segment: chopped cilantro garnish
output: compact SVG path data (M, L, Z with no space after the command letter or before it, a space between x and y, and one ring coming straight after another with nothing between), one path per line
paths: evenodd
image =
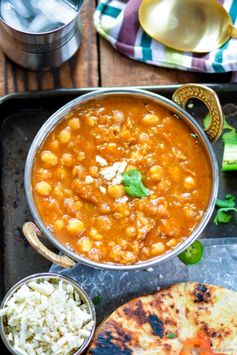
M217 211L216 215L214 219L214 223L217 225L221 223L227 223L231 220L232 216L230 213L231 212L237 212L237 208L235 206L235 196L229 194L224 197L226 198L222 200L217 198L216 205L219 209Z
M151 193L149 189L145 187L142 181L142 176L141 172L137 169L133 169L131 170L123 173L122 176L123 178L122 183L126 192L129 196L142 198L147 196Z
M169 333L168 335L167 333L167 338L172 339L176 338L176 335L173 333Z
M235 207L235 196L231 194L227 194L224 200L218 199L216 201L216 206L219 208L230 208Z
M98 305L103 299L103 297L99 295L95 296L92 300L94 304L94 305Z

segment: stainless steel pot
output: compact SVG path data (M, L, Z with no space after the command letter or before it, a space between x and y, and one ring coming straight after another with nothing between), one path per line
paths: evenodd
M53 262L65 267L75 266L75 262L80 262L89 266L117 270L129 270L142 269L154 266L180 253L197 239L210 219L212 213L214 208L218 190L218 168L216 158L209 140L214 141L219 138L223 127L223 117L221 107L217 96L212 89L196 84L187 84L177 89L173 96L173 101L153 93L141 90L129 88L116 88L96 91L79 97L65 105L49 118L39 131L34 140L29 151L26 163L25 172L25 188L27 200L34 219L39 228L39 230L33 222L27 222L23 227L24 234L32 246L42 255ZM33 165L36 153L48 135L63 118L68 113L76 107L92 99L97 98L105 97L110 95L124 95L153 101L179 116L192 130L197 136L205 151L210 164L212 175L212 189L209 200L208 206L201 221L195 228L190 236L182 243L172 250L164 254L148 260L131 265L126 265L107 263L97 263L74 252L59 242L43 222L37 210L33 196L31 182ZM209 127L204 131L191 116L183 109L190 98L197 98L204 102L208 108L211 115L211 122ZM39 239L40 231L66 256L57 255L44 246Z
M83 344L79 350L73 354L76 355L82 354L89 344L94 334L96 325L96 316L95 309L94 305L87 294L79 285L79 284L72 279L66 276L53 273L38 273L29 276L21 280L17 283L8 291L3 300L0 306L0 309L3 309L14 293L22 286L26 284L31 281L35 281L40 279L47 280L52 280L50 279L59 280L63 280L67 282L73 286L73 287L79 294L84 303L87 304L90 313L94 322L94 326L93 327L90 335ZM5 331L4 322L2 317L0 317L0 335L5 345L10 352L14 355L19 355L19 352L15 351L12 345L9 341L6 335Z
M70 22L59 28L48 32L37 33L23 32L12 27L8 24L0 17L0 45L8 57L13 61L22 66L33 70L44 69L52 67L58 67L74 55L80 46L81 34L80 12L82 4L82 0L75 0L75 9L77 10L74 18Z

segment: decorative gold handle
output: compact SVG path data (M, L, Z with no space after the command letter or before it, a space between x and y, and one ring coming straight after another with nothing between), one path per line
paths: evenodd
M23 233L30 244L36 251L47 259L65 268L72 267L76 265L76 262L71 259L65 255L63 256L58 255L51 251L43 244L41 242L38 237L41 236L41 232L33 222L26 222L23 226Z
M219 138L221 134L223 129L224 121L222 110L218 97L215 92L211 89L202 85L196 84L186 84L177 89L174 93L172 98L176 103L185 108L187 101L191 98L195 98L201 100L207 107L210 113L211 119L210 125L205 130L205 132L211 141L215 141Z

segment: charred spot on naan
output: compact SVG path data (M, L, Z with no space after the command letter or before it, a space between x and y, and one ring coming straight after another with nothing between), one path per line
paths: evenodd
M137 301L133 303L131 302L128 307L127 305L123 308L123 312L129 320L133 320L136 322L137 326L142 325L148 322L150 324L153 334L162 338L164 334L164 324L162 320L156 315L148 312L146 313L143 307L143 304L141 300L137 300ZM152 307L153 305L153 301L151 305L151 303L148 304Z
M138 323L143 324L147 322L147 316L145 310L144 312L143 303L140 301L142 300L137 300L137 301L129 304L129 306L123 308L123 312L129 319L133 319Z
M164 334L164 324L156 315L152 314L151 313L148 317L148 320L150 324L153 331L153 334L159 336L161 338L163 338Z
M231 334L231 331L222 325L223 326L217 326L214 328L210 327L207 323L205 323L201 325L201 330L210 340L210 338L214 339L216 338L220 339L224 339Z
M108 323L104 331L99 332L98 336L94 344L93 348L89 350L89 354L94 355L104 355L109 354L118 355L123 354L127 355L131 355L132 351L129 347L127 343L131 340L131 336L125 333L121 326L114 321L109 324Z
M208 303L208 304L212 303L212 293L208 286L203 284L195 284L192 293L193 297L194 295L193 301L196 303Z

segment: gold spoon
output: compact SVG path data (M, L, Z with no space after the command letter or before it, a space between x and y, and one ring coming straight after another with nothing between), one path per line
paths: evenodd
M237 38L237 28L233 27L231 18L224 8L215 0L143 0L139 9L139 20L141 25L145 32L158 41L172 48L183 51L188 51L202 53L209 52L221 46L231 37Z

